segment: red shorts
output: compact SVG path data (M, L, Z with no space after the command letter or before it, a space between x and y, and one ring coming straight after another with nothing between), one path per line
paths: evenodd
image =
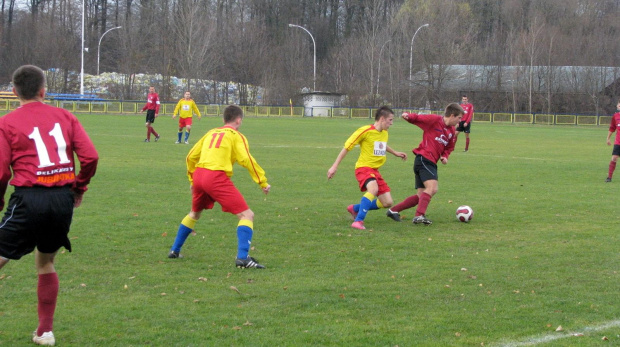
M355 175L360 187L360 191L367 191L365 184L369 179L376 179L378 186L378 191L377 196L381 195L385 193L390 192L390 188L384 180L378 170L367 167L360 167L355 170Z
M212 209L216 201L222 206L222 211L237 214L249 209L249 208L244 198L224 171L214 171L202 168L196 168L193 174L192 205L192 211L197 212L207 209Z
M187 126L191 126L192 124L192 117L189 117L185 118L179 118L179 128L182 128Z

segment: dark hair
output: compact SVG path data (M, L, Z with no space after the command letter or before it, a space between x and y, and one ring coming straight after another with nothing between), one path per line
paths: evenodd
M445 115L446 117L450 117L452 115L459 116L457 115L462 115L464 114L464 110L463 109L459 104L455 103L452 103L448 105L445 110Z
M238 118L242 118L243 116L243 110L238 106L234 105L230 105L225 108L223 113L224 123L229 123L234 121Z
M379 120L380 118L390 116L388 115L393 114L393 111L387 106L382 106L376 110L375 115L375 121Z
M45 87L45 74L39 67L32 65L23 65L14 71L12 78L13 85L19 98L23 100L31 100L37 97L41 89Z

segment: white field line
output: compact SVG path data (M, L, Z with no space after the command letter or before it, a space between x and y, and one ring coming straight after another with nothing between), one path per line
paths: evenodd
M521 341L505 342L497 345L504 347L509 347L532 346L570 337L578 338L582 335L590 332L594 332L620 327L620 320L616 320L614 321L607 322L600 325L589 327L584 327L581 332L563 333L558 332L558 333L529 337Z

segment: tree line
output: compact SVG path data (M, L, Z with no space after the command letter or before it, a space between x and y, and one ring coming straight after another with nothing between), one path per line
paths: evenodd
M31 63L54 72L47 89L59 93L78 93L80 86L82 19L84 13L85 75L116 71L124 77L109 88L113 98L128 100L144 99L146 88L135 81L137 73L159 76L155 82L163 101L180 98L172 80L175 76L182 79L197 101L211 103L225 103L229 81L238 86L238 101L242 104L286 105L291 99L300 104L300 93L314 90L343 93L348 106L373 106L388 104L397 107L424 107L439 108L466 93L479 110L494 111L606 114L613 111L620 94L620 0L163 0L0 0L0 85L9 83L12 71L22 64Z

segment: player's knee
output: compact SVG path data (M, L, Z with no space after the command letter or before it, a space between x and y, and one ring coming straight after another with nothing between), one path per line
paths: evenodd
M250 209L247 210L242 212L236 215L240 218L238 219L241 219L253 221L254 215L253 211Z

